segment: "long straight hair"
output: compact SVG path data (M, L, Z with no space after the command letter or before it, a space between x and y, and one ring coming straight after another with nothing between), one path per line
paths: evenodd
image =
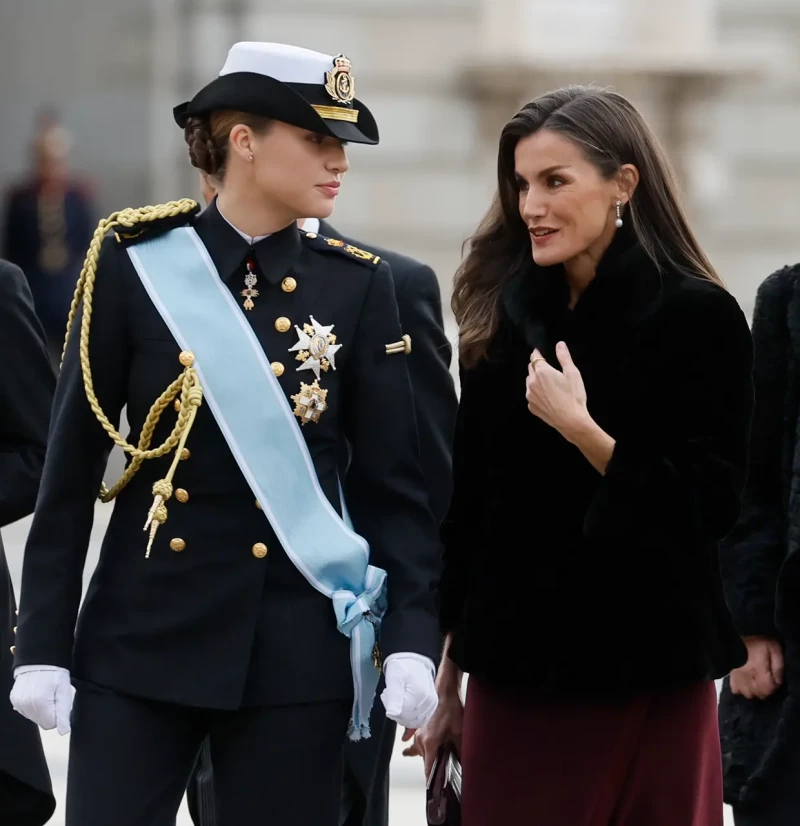
M467 241L468 252L456 274L451 305L459 326L459 348L461 361L469 368L484 357L498 326L500 294L504 285L527 265L531 254L528 230L519 213L519 189L515 176L515 149L520 140L546 128L575 143L606 181L614 177L624 164L634 164L641 178L628 207L626 216L642 248L660 269L678 271L724 286L691 230L679 199L675 175L659 141L634 106L626 98L614 92L591 86L570 86L546 94L525 105L505 126L500 137L497 168L498 188L493 202L474 235Z

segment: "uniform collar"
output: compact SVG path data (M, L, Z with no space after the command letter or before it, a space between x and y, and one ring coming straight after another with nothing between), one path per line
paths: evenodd
M306 218L303 224L302 231L307 233L309 232L319 234L319 233L326 234L322 229L322 222L317 218Z
M258 268L258 274L263 276L270 284L278 284L299 258L302 250L301 238L295 221L284 229L265 237L250 244L241 233L222 216L214 199L195 221L195 229L206 247L222 279L227 280L236 274L243 275L245 258L249 255L254 255Z
M215 200L216 207L220 215L248 244L252 246L271 235L267 234L254 237L250 237L231 223L221 210Z

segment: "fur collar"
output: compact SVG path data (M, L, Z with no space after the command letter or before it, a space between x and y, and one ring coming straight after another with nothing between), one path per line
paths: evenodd
M501 307L507 321L531 348L538 347L546 358L553 358L558 331L567 320L579 321L586 326L631 326L641 318L659 295L662 283L662 274L637 241L632 230L625 227L618 232L599 264L595 278L586 289L573 310L568 308L569 294L563 266L539 267L530 259L526 267L514 276L501 292Z

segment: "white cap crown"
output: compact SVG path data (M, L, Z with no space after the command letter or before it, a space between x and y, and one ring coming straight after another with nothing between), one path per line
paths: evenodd
M239 42L230 47L225 64L220 72L220 76L241 72L248 72L264 75L285 83L306 84L319 84L324 83L325 74L332 69L334 56L295 46L277 43L251 42Z

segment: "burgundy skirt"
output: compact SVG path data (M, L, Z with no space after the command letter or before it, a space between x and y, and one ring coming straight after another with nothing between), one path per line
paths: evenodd
M596 705L524 699L490 686L473 677L468 683L462 743L463 795L462 800L463 826L723 826L721 759L715 685L705 682L670 691L642 696L622 705Z

